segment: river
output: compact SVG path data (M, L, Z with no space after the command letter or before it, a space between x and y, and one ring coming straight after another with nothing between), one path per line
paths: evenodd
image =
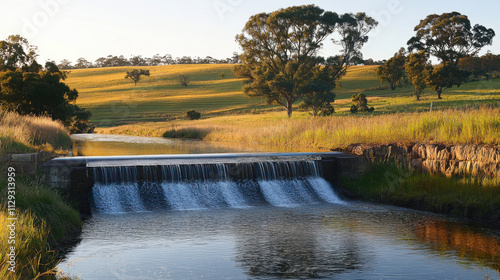
M311 199L304 200L282 197L280 201L266 200L267 194L263 193L262 203L215 203L212 208L200 203L197 208L139 207L124 211L97 211L85 222L79 243L71 246L58 268L82 279L327 279L498 279L500 266L500 229L466 220L402 208L356 201L315 198L312 179L308 177L290 180L259 181L253 185L282 191L290 183ZM238 148L209 145L199 142L130 137L95 136L92 140L84 139L78 147L99 145L100 150L86 151L80 148L79 153L85 155L114 155L135 154L176 153L209 153L242 151ZM197 189L206 189L217 186L217 182L197 181ZM194 184L184 181L170 186L190 188ZM112 151L114 146L119 146L119 150ZM149 144L155 148L145 150ZM116 187L109 184L101 187ZM268 151L264 148L256 151Z

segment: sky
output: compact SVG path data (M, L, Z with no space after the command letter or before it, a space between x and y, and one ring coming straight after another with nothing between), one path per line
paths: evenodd
M454 11L467 15L473 25L480 24L495 30L497 34L491 46L486 46L481 53L490 50L494 53L500 53L500 18L498 14L500 4L499 0L473 1L456 0L452 1L424 0L326 0L322 1L224 0L186 0L180 1L158 0L123 0L119 1L111 0L0 0L0 40L6 39L8 35L19 34L28 39L29 43L38 47L39 56L38 61L42 63L48 60L59 62L64 58L74 62L82 56L90 61L110 55L124 55L127 59L134 55L149 56L171 54L174 58L183 56L225 58L241 50L235 40L235 36L240 33L250 16L263 12L270 12L293 5L315 4L323 9L339 13L364 12L379 21L379 26L369 34L370 38L362 51L365 59L383 60L393 56L415 34L414 27L428 15ZM321 55L328 56L337 54L339 48L329 41L325 41Z

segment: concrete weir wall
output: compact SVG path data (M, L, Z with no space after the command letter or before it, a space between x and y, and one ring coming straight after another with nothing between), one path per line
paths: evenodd
M220 154L198 155L169 155L147 156L89 157L79 157L57 158L47 162L44 166L48 175L47 180L51 187L63 189L68 196L71 203L83 214L90 214L89 198L94 181L93 167L120 166L146 166L179 165L212 164L223 163L229 165L229 170L236 170L238 164L245 163L283 161L316 161L320 163L324 178L334 184L338 183L339 179L343 177L357 177L364 173L368 167L368 163L364 158L339 152L329 153L286 153L264 154ZM234 179L238 179L239 174L236 172L231 175ZM143 176L139 173L138 177Z

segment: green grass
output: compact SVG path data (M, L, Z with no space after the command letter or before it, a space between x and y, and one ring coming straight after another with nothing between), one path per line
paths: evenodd
M7 255L10 246L6 246L8 234L8 224L6 208L6 195L0 197L0 242L5 245L0 247L1 254L0 267L0 279L33 279L42 275L46 278L39 279L55 279L55 268L58 262L58 253L50 248L69 235L80 231L82 225L78 212L70 207L65 201L62 196L51 189L45 187L41 176L30 178L16 172L15 183L16 188L15 198L17 214L16 229L16 273L8 272ZM0 177L0 191L7 195L7 178ZM1 170L3 174L8 174L3 166Z
M386 203L423 210L449 214L457 216L478 219L491 220L496 222L500 221L500 180L496 179L448 178L444 176L413 172L400 167L392 163L379 163L372 165L371 170L357 180L344 180L342 187L353 197L361 198L379 202Z

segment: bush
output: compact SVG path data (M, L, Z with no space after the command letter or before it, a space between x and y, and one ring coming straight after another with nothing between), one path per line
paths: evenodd
M363 112L372 112L374 111L374 107L368 107L367 103L368 103L366 96L363 92L362 92L357 95L353 95L352 98L353 105L352 105L350 110L352 114L353 113L357 113L358 111Z
M186 112L186 115L189 120L196 120L201 118L201 113L198 112L194 110L190 110Z
M225 77L225 73L223 72L222 72L218 75L220 78L224 78Z
M179 81L182 86L186 86L186 88L189 84L190 80L189 81L189 76L185 75L180 75L179 77Z

